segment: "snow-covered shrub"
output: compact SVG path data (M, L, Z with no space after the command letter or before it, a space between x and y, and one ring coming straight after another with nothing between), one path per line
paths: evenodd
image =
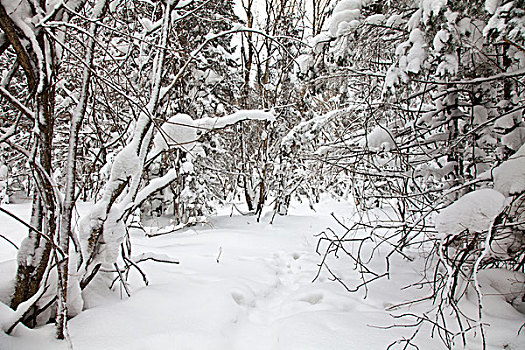
M336 132L331 127L322 130L334 140L315 151L320 163L334 165L327 174L337 174L332 183L350 186L357 208L362 209L357 223L344 234L366 234L372 244L391 245L390 254L399 254L410 260L414 250L428 258L426 276L430 276L430 295L436 306L428 313L436 316L429 322L445 329L442 338L449 348L467 340L445 321L445 314L453 312L459 328L464 330L465 324L484 333L483 325L464 318L459 306L464 293L471 288L474 302L485 293L477 278L484 269L523 270L525 251L522 220L524 199L522 153L523 145L523 55L519 48L523 45L523 2L464 1L454 2L426 0L382 6L380 18L361 7L362 21L351 26L345 24L341 16L333 16L332 27L325 27L331 37L330 45L323 45L323 56L313 51L309 71L312 84L308 92L322 101L327 90L333 94L325 100L346 111L338 116L355 125ZM340 254L340 243L363 273L364 282L357 289L380 277L367 270L367 259L350 238L347 242L335 236L327 254ZM519 276L507 283L518 283ZM483 320L481 310L477 321ZM333 278L344 283L337 275Z

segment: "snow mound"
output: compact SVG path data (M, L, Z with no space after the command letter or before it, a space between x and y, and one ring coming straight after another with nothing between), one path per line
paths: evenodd
M449 235L456 235L467 229L472 232L481 232L489 229L490 225L504 207L505 197L498 191L491 189L482 189L467 194L440 212L435 219L435 226L440 237L445 237Z
M503 195L508 196L521 193L525 191L525 145L522 145L520 149L512 156L493 170L494 184L495 189L502 193Z
M520 272L497 268L478 271L478 279L483 297L483 311L493 316L504 318L508 318L515 314L515 310L521 313L525 313L525 302L522 300L525 293L525 274Z

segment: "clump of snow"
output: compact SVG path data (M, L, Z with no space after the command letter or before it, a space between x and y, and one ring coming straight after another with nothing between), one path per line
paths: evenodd
M362 4L361 0L342 0L337 3L334 9L334 13L335 13L347 10L361 10L362 6Z
M381 14L375 14L371 16L370 16L365 19L365 23L373 25L380 25L384 23L386 19L385 15Z
M138 192L135 198L134 203L139 204L145 201L148 197L159 189L164 187L176 179L177 173L175 169L170 169L166 174L161 177L152 179L148 185Z
M525 143L525 127L520 127L516 128L502 137L502 143L510 149L516 151Z
M518 194L525 191L525 145L522 145L518 151L506 161L501 164L493 170L494 184L495 189L507 196Z
M385 81L385 86L391 88L399 84L400 77L402 76L402 73L399 68L393 65L388 69L388 70L386 74Z
M9 198L7 190L8 190L8 169L7 165L0 162L0 204L5 204L9 203Z
M309 144L322 127L326 125L341 113L346 112L346 109L341 110L337 110L331 111L325 114L317 115L313 118L309 120L303 121L290 130L287 135L282 138L281 142L281 146L289 152L294 145L303 144Z
M203 129L210 130L221 129L245 120L273 121L276 119L272 111L254 110L240 110L230 115L222 117L216 118L212 118L208 117L195 120L194 122L197 127Z
M442 29L441 30L437 32L434 38L433 43L434 49L436 52L440 52L449 40L450 38L450 33L448 30Z
M198 131L208 131L225 128L230 125L246 120L272 121L276 119L273 113L269 111L257 110L241 110L227 116L214 118L208 117L194 120L192 117L186 114L178 114L172 117L162 125L160 132L154 138L154 146L153 155L170 147L180 147L198 154L203 154L203 150L197 143L199 138Z
M184 174L193 174L194 172L194 166L192 162L188 160L186 160L181 166L181 173Z
M455 53L453 54L448 54L444 55L444 59L443 60L438 66L436 70L436 73L441 76L450 75L452 76L456 74L458 70L459 66L458 60L456 55Z
M423 33L420 29L413 29L410 34L409 41L412 45L406 57L407 63L406 68L406 72L419 73L422 65L426 57L426 49L425 51L426 44Z
M513 114L511 113L512 114L507 114L497 119L494 124L494 128L503 130L512 128L515 124L515 119Z
M410 18L407 23L407 28L410 30L412 30L418 27L420 23L422 15L422 10L420 9L418 9Z
M83 309L84 305L84 301L82 295L82 289L81 291L78 275L70 273L68 278L67 295L67 311L68 317L73 317L81 313ZM76 271L72 267L70 263L69 271Z
M510 12L514 5L514 1L511 1L501 6L496 7L493 15L487 24L483 29L483 35L488 36L491 31L495 31L501 34L505 32L506 24L506 19L504 14Z
M445 237L451 235L456 235L466 230L473 232L482 232L488 230L492 222L500 213L504 206L505 196L493 189L481 189L467 194L440 212L435 219L435 226L440 237Z
M189 150L193 149L194 145L198 138L197 135L197 129L195 126L194 120L188 114L178 114L168 119L162 126L161 131L154 137L154 144L157 149L162 150L175 146Z
M329 31L332 37L336 37L341 34L344 30L348 28L350 23L354 21L359 19L360 15L360 10L344 10L346 11L337 12L332 16Z
M447 1L448 0L421 0L420 5L421 10L422 8L423 21L426 23L430 18L430 17L438 15L442 8L446 7Z
M324 47L328 44L331 38L327 33L323 32L314 37L310 40L310 44L313 49L314 52L318 54L322 52Z
M91 234L91 228L101 226L105 217L105 204L101 201L91 207L88 215L83 216L79 222L79 237L81 242L87 246L81 249L83 252L88 250L87 244Z
M0 163L0 181L7 181L8 172L8 168L6 164Z
M366 135L366 142L369 148L379 150L384 150L388 151L392 149L395 145L394 140L390 131L386 127L382 126L376 126L371 132Z
M124 238L126 230L125 226L122 220L120 220L122 213L115 206L108 215L104 224L103 235L97 242L98 246L97 250L96 261L111 265L116 262L120 251L120 246Z
M454 171L454 169L457 165L457 162L453 161L449 161L451 162L446 162L443 166L439 166L436 164L430 163L426 163L421 165L416 168L418 175L423 176L426 180L430 177L437 179L441 179Z
M474 118L473 122L475 126L483 123L487 121L488 117L488 112L486 108L484 106L476 105L473 110Z
M491 14L494 14L499 6L500 4L500 0L486 0L485 3L485 10Z
M338 3L335 7L331 19L330 23L329 32L332 37L336 37L342 34L347 28L354 27L360 22L356 21L360 18L362 5L361 0L343 0Z
M386 22L386 26L395 27L397 27L402 25L406 22L405 21L401 15L395 14L389 17Z
M392 88L399 83L400 80L407 82L409 78L409 73L415 74L419 73L427 57L427 53L426 49L427 45L425 40L424 33L418 28L413 28L410 33L409 40L403 42L397 46L395 52L398 57L398 63L391 66L387 72L385 80L385 88Z
M212 85L220 82L224 79L222 77L213 70L212 69L208 69L205 73L205 84L210 85Z
M139 172L140 166L139 162L140 162L139 158L133 148L128 146L120 151L115 158L111 168L111 173L109 183L114 183L118 180L123 181L127 180L129 178L133 178Z
M192 0L179 0L181 1L177 1L176 4L175 9L181 9L189 5L194 1Z
M299 56L296 60L299 70L300 73L306 75L311 66L312 66L313 60L312 56L307 54L304 54Z

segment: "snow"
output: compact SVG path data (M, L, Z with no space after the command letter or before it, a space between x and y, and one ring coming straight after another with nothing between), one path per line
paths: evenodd
M445 237L451 235L457 235L466 230L479 233L488 230L490 225L503 209L505 201L505 196L493 189L482 189L468 193L452 204L441 211L435 218L435 226L438 232L438 237Z
M458 69L459 66L457 57L455 53L453 54L448 54L444 55L444 59L438 66L436 70L436 73L441 76L443 76L448 75L453 76L457 73Z
M395 14L389 17L386 22L386 26L395 27L401 26L401 25L405 23L401 15Z
M112 165L110 178L108 182L108 186L118 186L120 183L120 181L126 181L131 178L135 178L140 171L140 161L138 156L132 147L128 146L118 153L115 158Z
M478 106L474 106L473 112L474 116L474 120L473 121L474 125L478 125L483 123L487 121L488 117L488 113L487 109L483 106L477 105Z
M260 110L240 110L230 115L222 117L216 118L207 117L205 118L195 120L195 125L200 128L211 130L224 128L244 120L274 121L275 119L273 112Z
M143 202L152 194L158 190L166 186L175 179L176 179L177 173L175 169L170 169L166 174L161 177L152 179L147 186L146 186L138 192L135 198L134 203L139 204Z
M310 41L310 46L313 47L313 51L318 54L322 52L325 45L330 41L330 37L327 33L323 32L313 37Z
M371 149L381 150L385 150L387 151L392 149L395 144L390 131L386 127L382 126L376 126L371 132L366 135L366 142L367 146Z
M178 9L184 8L185 7L192 3L195 0L182 0L178 1L175 8Z
M514 127L515 123L514 117L512 113L511 114L507 114L497 119L494 124L494 128L497 129L509 129L513 127Z
M384 23L386 19L385 15L381 14L377 14L370 16L365 19L365 23L373 25L380 25Z
M8 186L8 175L9 171L7 165L3 164L0 160L0 204L4 204L9 203Z
M175 146L190 150L193 148L198 138L197 135L197 130L194 124L194 120L188 114L177 114L164 123L161 128L162 131L157 134L154 139L154 144L157 149L162 150L166 149L171 146Z
M525 145L522 145L519 150L506 161L501 164L493 170L494 184L495 189L499 191L506 196L522 193L525 189Z
M500 4L500 0L486 0L485 3L485 10L491 14L494 14L499 6Z
M423 10L419 9L418 10L414 12L410 18L407 23L407 27L410 31L418 27L420 23L422 15L422 11Z
M361 9L362 5L360 0L342 0L334 7L333 14L330 20L329 32L332 37L336 37L344 34L345 30L351 27L355 27L359 22L355 22L360 18L361 14Z
M423 20L425 23L433 16L437 16L443 7L445 7L447 3L447 0L421 0L420 5L421 10L422 8Z
M407 57L407 62L406 71L418 74L426 57L426 53L425 49L426 45L423 32L419 29L413 29L410 34L409 40L412 46L408 52Z
M335 13L347 10L361 10L362 6L361 0L340 0L336 5L333 12Z
M133 269L129 275L130 298L120 296L118 283L112 293L102 286L112 280L103 274L83 291L84 311L69 321L69 332L74 350L95 349L204 349L215 350L274 349L278 350L329 349L337 350L358 349L380 350L399 339L411 336L413 329L399 328L381 329L392 324L393 320L387 307L418 295L419 289L401 290L404 286L421 278L416 271L424 262L412 263L393 257L391 278L377 281L365 300L363 292L350 294L336 282L331 281L325 270L313 283L321 257L316 253L317 235L327 227L336 227L330 212L341 218L348 218L354 211L354 206L348 202L339 202L325 197L313 213L305 204L293 203L288 216L278 218L273 225L268 224L272 212L264 214L260 223L254 217L230 216L231 208L224 208L218 216L210 218L207 224L192 227L172 234L149 238L140 230L130 231L134 258L148 277L149 285L145 286L141 275ZM56 350L67 349L67 344L54 339L54 326L49 324L34 330L18 324L12 336L0 334L0 348L8 350ZM525 318L511 307L513 314L488 315L483 320L491 325L487 331L490 348L503 348L504 343L517 347L524 341L524 335L515 336ZM510 274L521 282L521 275L510 272L492 273L486 277L480 272L480 284L489 279L492 289L514 293L484 300L488 309L509 303L519 303L519 284L506 284ZM13 252L3 255L9 247L0 244L0 286L5 286L14 275ZM360 277L351 264L334 258L331 262L333 268L351 283L361 283ZM430 338L430 327L423 327L415 342L426 350L442 349L443 345L436 337ZM0 302L0 323L12 318L13 311ZM7 230L20 240L26 233L8 224ZM30 204L21 206L9 205L13 210L29 213ZM91 210L90 203L78 206L81 213ZM475 301L466 300L467 306L474 308ZM152 260L167 260L173 263L160 263Z
M360 15L360 10L344 10L336 13L332 16L329 31L332 37L335 37L339 35L343 28L353 21L359 19Z
M521 272L493 268L479 271L477 276L483 296L483 306L486 313L496 317L507 318L515 318L519 320L521 316L519 312L525 313L525 303L523 300L525 293L525 274Z
M151 152L155 155L169 147L180 147L188 151L192 151L198 154L202 154L202 150L197 143L199 137L196 131L209 131L223 128L245 120L274 121L275 119L273 112L260 110L241 110L227 116L214 118L208 117L194 120L191 116L185 114L177 114L169 119L162 125L161 130L154 138L154 150Z
M437 32L434 38L433 42L434 50L439 53L449 40L450 38L450 34L448 30L441 29L441 30Z
M502 143L510 149L514 151L517 151L525 142L525 127L519 126L510 132L506 134L502 137Z
M307 54L304 54L299 56L296 60L299 70L300 74L307 74L309 69L314 64L312 56Z

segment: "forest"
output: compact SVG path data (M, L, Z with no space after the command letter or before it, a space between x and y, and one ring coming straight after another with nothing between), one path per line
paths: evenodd
M525 0L0 0L0 349L524 349L525 342Z

